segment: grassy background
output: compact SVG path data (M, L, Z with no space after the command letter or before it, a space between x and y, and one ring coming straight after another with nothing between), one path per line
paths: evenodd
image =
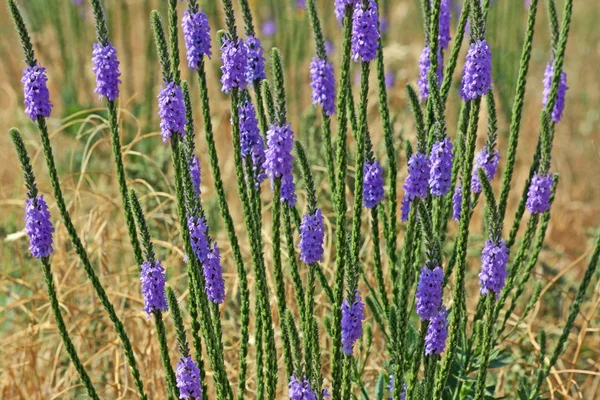
M41 269L28 254L23 222L24 188L17 161L6 131L13 126L21 128L29 149L42 193L46 194L57 230L52 265L64 317L79 351L102 398L135 398L134 388L125 366L121 347L77 260L54 205L36 128L23 112L20 78L24 64L18 40L4 6L0 8L0 208L0 358L0 399L70 399L82 396L77 377L64 351L49 309ZM163 398L164 387L153 323L143 313L137 270L132 258L115 177L105 110L93 93L94 77L91 68L91 47L94 40L93 19L87 4L76 8L69 0L21 1L39 62L48 69L49 87L54 108L49 124L63 188L75 223L109 295L130 334L150 398ZM600 128L600 86L596 77L600 58L600 29L597 23L600 7L599 2L576 2L565 65L568 78L567 104L562 123L557 126L552 169L562 175L545 246L533 276L544 283L542 300L505 344L516 360L496 371L502 390L510 398L516 376L535 372L536 335L542 327L548 332L550 343L557 337L584 269L593 231L600 223ZM169 284L177 289L185 303L186 273L175 217L170 153L160 142L155 100L160 85L159 66L149 39L148 10L165 8L165 1L127 0L105 0L111 36L119 52L123 82L120 101L123 151L130 185L140 192L152 227L157 250L167 269ZM298 137L307 144L324 203L329 197L324 164L310 99L307 62L315 51L305 12L296 8L293 0L270 0L252 2L259 33L262 20L275 19L279 28L273 38L262 37L264 47L280 46L285 58L290 117ZM418 0L397 0L383 9L391 24L385 38L386 69L397 78L389 94L396 136L413 140L414 130L403 85L417 81L417 63L424 41ZM572 332L569 348L549 378L553 398L597 399L600 395L600 289L596 280ZM511 105L526 16L521 0L498 0L490 10L488 36L494 55L493 74L500 115L499 146L505 156ZM198 152L203 168L203 200L222 251L228 297L223 308L224 341L230 377L235 385L239 342L239 317L235 268L219 216L205 153L196 79L183 64L183 77L192 84L192 97L197 109ZM509 210L513 210L521 192L538 135L543 71L550 54L545 1L540 2L519 150ZM235 182L230 140L229 99L219 91L219 52L214 42L214 33L224 25L217 1L205 1L213 35L213 58L208 64L209 90L224 182ZM474 229L469 275L470 313L476 301L481 229ZM373 328L375 350L366 367L366 376L374 378L384 368L385 346L378 327ZM376 94L373 90L369 112L373 140L381 159L385 159ZM250 259L235 184L226 187L248 265ZM328 39L339 49L339 34L330 3L320 1ZM456 89L451 92L448 108L449 134L454 136L459 101ZM322 334L323 364L327 371L330 342ZM316 311L324 315L329 313L325 298L319 291ZM326 215L326 245L331 248L333 219ZM333 277L332 251L326 251L324 270ZM253 339L251 335L250 378L253 374ZM270 235L264 232L268 262ZM370 238L361 251L368 253ZM249 398L255 385L251 378Z

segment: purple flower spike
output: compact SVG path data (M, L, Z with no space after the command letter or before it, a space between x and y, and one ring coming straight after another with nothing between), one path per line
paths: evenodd
M25 113L29 116L31 120L35 121L38 116L47 118L50 116L52 105L49 98L49 91L47 87L47 82L46 69L38 65L33 66L28 66L23 72L23 76L21 80L24 86L24 104L26 107Z
M384 198L384 192L383 187L384 183L383 176L383 172L379 162L380 161L374 160L371 162L367 161L364 166L363 203L366 208L371 209L377 206Z
M293 180L293 176L291 173L286 175L282 179L281 191L280 196L280 201L285 202L290 206L295 206L297 198L295 192L295 185Z
M422 320L429 320L436 316L441 305L442 295L442 284L444 275L442 269L438 266L430 270L430 262L429 260L421 270L416 293L416 311Z
M266 21L265 21L262 26L262 34L267 38L271 37L275 35L277 31L277 25L275 21L271 19L270 19Z
M53 251L52 241L52 236L54 229L50 220L51 216L42 194L34 198L27 199L25 210L25 222L26 224L25 231L30 238L30 243L29 250L35 258L49 257Z
M506 266L508 261L509 253L505 242L500 240L490 240L486 241L481 257L482 265L479 277L480 291L481 295L486 295L492 291L498 298L505 285L505 281L507 276Z
M335 113L335 98L336 94L333 64L327 60L316 57L313 57L310 66L310 74L312 94L312 101L313 105L321 105L326 115L330 116Z
M492 57L490 48L485 39L471 44L466 56L466 61L464 67L460 94L464 101L474 100L482 96L491 89L492 81L491 71L492 67L491 63Z
M452 199L453 201L453 217L452 217L454 221L459 221L460 219L462 207L462 201L463 197L462 192L462 187L460 183L457 183Z
M288 396L290 400L317 400L317 397L311 386L310 381L302 377L300 381L293 374L288 385L289 388Z
M430 160L431 166L429 183L431 194L434 196L442 196L448 193L450 189L453 163L453 147L448 136L444 140L434 143L430 155Z
M361 2L355 4L353 15L352 37L351 41L352 59L356 62L360 61L365 62L369 62L375 59L378 47L378 40L380 36L378 29L378 17L377 4L372 0L364 10Z
M200 194L201 178L201 168L200 163L198 159L195 155L192 155L192 158L189 165L190 173L193 185L195 190L198 195Z
M180 399L195 399L202 400L202 390L200 376L200 371L196 362L193 360L191 355L181 358L180 359L176 367L176 379L180 394Z
M248 36L246 39L246 46L248 55L248 59L246 72L246 76L248 83L252 84L253 81L259 80L261 81L266 78L265 67L265 60L263 54L263 48L259 39L253 36Z
M191 245L194 252L198 260L203 263L207 260L210 250L209 245L209 241L207 235L207 227L204 218L194 217L189 217L188 220L188 229L190 236Z
M490 153L486 145L477 155L475 161L471 183L471 190L475 193L481 193L482 189L481 183L479 177L478 170L479 168L483 169L488 179L488 180L492 181L497 171L498 165L500 159L500 155L498 149Z
M362 322L364 319L364 304L357 291L355 294L352 305L350 304L348 299L345 299L342 305L342 318L341 322L342 328L341 337L344 355L352 355L353 351L352 349L353 345L360 337L362 333Z
M222 75L221 80L223 92L228 93L235 88L242 88L246 87L248 83L247 78L247 71L248 55L247 48L243 41L240 38L237 43L227 39L225 39L221 48L222 52L221 60L223 64L221 67Z
M208 253L205 262L203 262L203 269L206 287L207 298L215 304L221 304L225 298L225 290L220 254L216 243L214 243L212 250Z
M239 107L240 131L241 151L242 157L250 157L255 180L257 185L261 183L266 177L263 167L265 159L265 149L264 140L259 131L258 123L254 106L250 101L243 101Z
M192 13L187 9L182 20L182 25L187 52L186 53L189 68L193 69L197 69L200 62L205 55L209 57L212 55L211 51L210 28L207 15L203 11L199 11Z
M419 60L419 78L417 81L417 85L419 89L420 100L423 101L427 99L429 94L429 80L428 76L430 68L430 57L431 51L429 46L425 46ZM438 88L441 83L443 75L442 74L442 67L443 61L441 56L441 52L438 52L438 63L437 74Z
M360 0L335 0L334 3L334 13L338 22L342 22L345 16L346 6L350 6L354 7L355 4L360 4Z
M144 297L144 305L143 309L148 315L156 311L167 311L168 307L165 292L165 280L164 269L159 260L153 261L144 261L141 266L141 274L140 278L141 284L141 290Z
M396 76L395 72L391 71L386 72L384 78L386 88L389 89L393 88L395 86L396 80Z
M181 88L173 82L170 82L163 88L158 96L159 115L161 120L160 124L161 130L161 135L165 144L174 132L181 136L185 136L185 126L187 122L185 109L185 105Z
M95 43L93 46L93 56L92 60L93 66L92 70L96 75L96 87L94 92L98 94L100 100L103 96L110 101L115 101L119 95L119 89L118 85L122 82L119 78L121 74L119 70L119 61L117 57L117 52L114 46L110 43L103 47L100 43Z
M451 15L450 8L450 4L451 0L442 0L441 3L439 22L439 36L438 34L439 42L439 46L443 49L447 49L451 39L450 30Z
M425 340L425 354L427 355L442 354L445 350L447 335L448 337L448 314L446 308L442 306L437 315L430 322Z
M550 207L550 199L552 192L553 179L552 174L541 175L536 173L533 177L529 187L526 205L530 213L537 214L546 212Z
M416 198L425 198L427 195L428 183L430 175L430 163L426 155L420 152L412 155L408 164L408 175L403 186L405 193L402 204L402 221L405 222L408 218L411 203Z
M289 124L283 126L271 125L267 133L267 143L268 149L266 152L266 158L264 167L268 175L271 179L291 175L293 158L291 152L293 148L294 134Z
M561 72L560 77L556 101L551 117L555 123L560 123L565 105L565 97L567 89L567 76L565 72ZM545 70L543 84L544 82L543 101L543 106L546 107L550 93L554 71L552 62L548 62Z
M302 222L300 226L300 241L298 246L300 250L300 259L307 264L312 264L321 261L323 257L324 229L324 218L320 209L316 209L313 214L305 214L302 219Z

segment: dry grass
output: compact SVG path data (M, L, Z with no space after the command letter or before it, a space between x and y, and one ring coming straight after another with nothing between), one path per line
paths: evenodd
M600 199L599 98L596 66L600 58L600 31L593 17L600 12L600 6L594 2L576 5L566 64L570 87L564 121L557 127L553 167L562 177L546 241L534 277L545 283L542 300L516 331L507 347L524 363L510 367L527 375L535 371L533 352L539 348L536 337L542 327L548 334L552 344L564 322L577 284L583 275L590 246L590 232L600 224ZM152 321L142 312L137 271L130 252L110 151L109 135L100 104L75 114L67 115L58 95L61 80L69 77L52 78L61 72L53 50L52 33L34 35L35 47L45 46L47 59L40 59L48 68L55 111L50 122L51 137L60 168L63 188L74 221L94 265L129 334L151 399L164 398L162 369ZM0 355L4 360L0 369L0 399L79 399L77 376L64 351L50 311L40 266L27 254L27 239L23 232L22 213L24 194L18 164L7 134L0 135L0 305ZM17 124L24 132L42 193L48 198L56 228L56 250L51 262L63 315L78 350L103 398L132 399L136 397L121 347L73 251L54 204L35 127L27 121L21 109L19 76L22 65L17 41L4 10L0 6L1 36L6 51L0 63L0 133ZM168 151L159 144L157 126L145 130L143 121L137 120L132 111L141 96L143 81L139 74L123 97L131 100L120 104L124 136L124 155L131 186L143 193L142 201L156 233L154 240L168 270L169 284L178 290L184 304L187 296L185 266L173 210L172 172L168 166ZM548 379L552 399L591 399L600 397L600 282L595 284L571 334L568 348ZM407 136L414 135L402 86L416 79L416 63L422 43L418 14L413 2L403 1L391 9L392 31L385 53L387 62L399 78L391 94L390 105L397 117L396 130ZM538 132L538 117L543 69L548 56L545 11L541 11L533 60L509 214L516 204L526 176ZM239 312L236 298L238 283L224 229L214 229L222 251L228 297L222 309L225 351L228 373L235 386L239 344ZM213 118L225 182L234 182L227 99L218 93L216 70L209 69ZM376 377L385 362L384 341L378 327L374 326L374 350L367 366L367 379ZM208 165L203 159L203 199L209 209L213 226L220 226ZM229 184L227 188L249 270L251 265L235 184ZM469 249L472 257L469 309L473 310L476 300L477 242ZM375 93L370 110L375 144L382 142ZM292 94L291 110L303 110L310 105L307 90ZM306 86L306 63L289 68L294 81ZM506 149L508 117L501 114L500 149ZM323 316L330 309L323 294L318 294L316 312ZM201 117L197 117L199 155L205 154ZM327 251L324 267L328 276L333 276L333 251ZM146 16L136 15L131 24L144 33ZM323 363L327 371L329 342L322 333ZM327 220L326 245L332 246L333 221ZM449 104L450 127L455 126L455 104ZM271 257L269 232L264 234L267 259ZM251 336L250 379L254 371L253 340ZM133 57L135 68L144 69L142 56ZM84 65L81 74L90 77L89 65ZM293 113L294 126L299 125L299 113ZM509 375L515 371L500 371L501 380ZM361 251L367 253L371 245L369 239ZM142 41L134 49L143 55ZM249 285L254 288L253 274L249 274ZM324 171L324 164L314 166L316 171ZM129 1L137 11L140 2ZM292 286L288 286L288 295L293 298ZM270 209L263 210L269 222ZM212 57L216 67L219 57ZM264 199L270 198L265 188Z

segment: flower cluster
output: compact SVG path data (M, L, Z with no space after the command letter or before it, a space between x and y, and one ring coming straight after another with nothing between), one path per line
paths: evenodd
M201 178L201 168L200 163L196 155L192 155L189 166L190 173L193 185L195 190L198 195L200 194Z
M530 213L535 214L543 213L550 208L550 199L552 192L553 176L549 173L543 175L536 173L532 179L528 191L526 206Z
M28 66L23 72L23 76L21 80L24 86L24 104L26 107L25 113L29 116L31 120L35 121L38 116L47 118L50 116L52 105L49 98L49 91L47 87L47 82L46 69L38 65Z
M364 62L370 62L376 58L378 46L378 40L380 36L378 29L378 17L377 2L370 0L368 6L364 9L361 3L356 4L354 9L353 16L352 36L351 40L352 58L355 62L361 61Z
M294 374L290 378L288 394L289 400L317 400L318 398L312 388L310 383L308 379L302 378L299 381Z
M96 87L94 92L98 94L100 100L103 96L110 101L115 101L119 95L119 88L118 86L121 82L119 78L121 74L119 70L119 62L116 49L110 42L104 46L96 42L93 46L93 56L92 60L93 66L92 70L96 75Z
M427 196L428 184L430 176L430 163L426 155L420 152L419 152L412 155L408 163L408 175L403 186L405 190L405 195L402 202L402 221L406 222L410 210L410 206L413 200L417 198L424 198Z
M458 221L461 217L462 203L463 196L462 191L462 187L460 183L457 183L452 199L453 203L453 215L452 217L454 221Z
M390 375L389 377L389 381L388 390L390 394L389 393L388 399L393 399L393 394L395 386L395 379L394 375ZM406 395L407 385L406 383L403 383L403 388L401 394L400 400L404 400L406 399Z
M221 79L222 89L223 92L228 93L235 88L244 88L248 85L247 76L248 50L246 46L240 38L237 43L225 38L221 47L222 53L221 60L223 64L221 67L222 75Z
M25 210L25 231L30 238L30 243L29 250L35 258L48 257L53 251L52 242L53 244L52 236L54 229L50 220L51 216L49 212L48 207L42 194L34 198L29 198L26 203Z
M447 49L449 45L451 39L450 30L450 25L451 17L450 6L451 0L442 0L441 3L440 13L439 20L439 32L438 36L440 49Z
M341 335L341 339L343 347L343 352L347 355L351 355L353 351L352 349L353 345L360 337L362 333L362 322L364 319L364 304L357 290L351 305L348 298L343 301L342 308L342 317L341 324L342 330Z
M206 260L210 251L209 244L209 240L207 233L208 228L204 218L194 217L188 217L188 228L192 249L198 260L203 264Z
M445 349L447 336L448 336L448 314L446 309L443 305L438 313L430 322L425 339L425 355L438 355L443 353Z
M196 362L193 360L191 354L186 357L181 357L176 367L176 379L180 394L180 399L202 399L202 390L200 376L200 370Z
M148 315L154 312L167 311L168 307L165 292L165 280L164 269L162 266L160 261L154 260L142 262L140 280L141 284L141 291L144 297L144 305L143 309Z
M442 269L438 266L432 269L429 260L421 270L416 293L416 311L422 320L430 320L438 314L442 299L442 284L444 275Z
M285 175L282 179L280 199L282 202L286 202L290 206L295 206L297 198L295 191L295 185L293 179L293 174L288 174L290 175Z
M201 11L192 12L186 10L182 19L182 25L187 52L186 53L189 68L193 69L197 69L200 62L205 55L209 57L211 56L210 28L207 15Z
M431 51L429 46L425 46L419 60L419 78L417 81L417 85L419 89L420 100L423 101L427 99L429 95L429 78L428 76L431 64L430 59ZM438 51L437 76L437 80L438 86L440 85L443 77L442 72L442 67L443 61L441 55L441 51Z
M466 61L464 67L460 94L464 101L474 100L482 96L490 90L492 82L491 67L492 69L491 61L492 57L490 47L485 39L474 42L471 44L466 56Z
M429 182L430 189L432 196L443 196L449 192L451 185L451 179L453 163L453 147L448 136L444 140L434 143L430 155L430 160L431 166Z
M206 260L203 263L203 270L206 288L205 289L209 300L216 304L221 304L225 298L225 289L220 254L216 243L213 243L213 247L207 254Z
M263 48L259 39L254 36L247 36L246 41L247 57L246 78L248 83L251 83L257 80L262 80L266 78L265 67L265 60L263 54Z
M177 133L183 137L185 134L185 126L187 122L185 109L185 105L181 88L173 82L170 82L165 84L158 96L159 115L161 120L160 124L161 130L161 135L165 144L173 133Z
M321 105L326 115L330 116L335 113L335 94L336 96L334 71L332 63L324 59L313 57L310 66L310 74L312 94L312 101L314 105Z
M255 180L257 185L261 183L266 177L263 167L265 159L265 149L264 140L259 131L258 123L254 106L251 101L244 101L239 105L240 139L241 153L244 158L250 157Z
M276 178L282 178L281 196L281 200L286 202L291 206L295 204L296 199L292 171L292 163L293 159L291 152L293 148L294 134L289 124L283 126L272 124L269 129L267 135L267 145L268 147L264 164L264 168L267 174L272 180L272 185Z
M316 209L312 214L308 213L303 216L300 228L300 240L299 245L300 255L300 259L307 264L312 264L321 261L323 257L324 229L324 218L320 209Z
M476 156L471 183L471 190L475 193L481 193L482 189L478 171L479 169L483 169L489 181L492 181L497 171L500 158L499 150L496 150L491 152L486 145Z
M383 172L378 160L372 160L364 163L363 203L365 207L371 209L377 206L384 198L384 192L383 187L384 183L383 176Z
M567 76L565 72L561 72L560 76L556 101L551 115L552 119L555 123L559 123L561 120L565 105L565 99L567 88ZM554 71L553 64L552 62L548 62L545 69L543 82L544 86L543 95L543 105L545 108L549 99Z
M354 7L355 4L360 4L360 0L335 0L334 3L334 13L338 22L344 21L343 20L346 14L346 6L350 6Z
M479 277L480 291L482 295L486 295L492 291L498 297L505 285L505 281L507 276L506 266L508 261L509 252L505 242L500 240L492 239L486 241L481 257L482 265Z

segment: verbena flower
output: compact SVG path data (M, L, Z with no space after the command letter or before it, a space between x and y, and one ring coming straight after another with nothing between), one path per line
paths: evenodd
M390 379L388 387L389 394L388 399L393 399L393 394L395 386L395 378L393 374L389 376ZM405 400L406 398L406 394L407 384L403 382L403 391L402 389L400 400Z
M489 180L492 181L497 171L500 158L499 150L496 150L490 153L488 147L484 146L476 156L471 183L471 190L475 193L481 193L482 189L481 183L479 177L478 171L481 167Z
M507 276L506 266L508 261L509 253L505 242L501 240L491 239L486 241L481 257L482 265L479 275L480 293L483 295L493 292L498 297L505 285L505 281Z
M429 46L425 46L419 60L419 78L417 81L417 85L419 89L420 100L422 101L427 99L429 95L429 80L428 76L430 68L430 57L431 51ZM437 83L439 88L442 81L442 66L443 62L440 51L438 51Z
M448 314L446 309L443 305L437 314L430 322L425 339L425 354L427 355L442 354L445 349L448 332L447 330L448 326Z
M264 168L267 174L271 179L273 184L276 178L282 178L281 199L287 201L289 205L295 204L295 192L293 184L292 165L293 159L291 152L293 148L294 134L289 124L283 126L272 124L267 133L267 145L266 158L264 164Z
M295 206L297 198L295 191L295 185L293 180L293 176L290 172L290 174L284 175L282 179L280 200L287 203L290 206Z
M365 207L371 209L377 206L384 198L384 192L383 187L384 183L383 176L383 172L379 162L380 161L374 160L365 162L364 166L363 203Z
M53 251L53 241L52 236L54 229L50 220L51 216L49 212L48 207L42 194L36 197L27 199L25 210L25 231L30 238L30 243L29 250L34 258L49 257Z
M195 190L198 195L200 194L201 178L201 168L200 163L196 155L192 155L189 166L190 173L193 185Z
M354 7L355 4L360 4L360 0L335 0L334 3L334 13L338 22L342 22L345 16L346 6L350 6Z
M330 116L335 113L335 98L336 94L333 64L327 60L316 57L313 57L310 66L310 74L312 94L312 101L313 105L321 105L326 115Z
M203 271L205 280L207 297L211 302L218 304L222 303L225 298L225 291L223 275L219 250L216 243L213 244L211 251L207 253L206 259L203 263Z
M341 335L341 339L343 347L343 352L347 355L352 355L353 350L352 349L353 345L360 337L362 333L362 322L364 319L364 304L357 290L351 305L349 298L345 299L342 305L342 317L341 324L342 330Z
M161 120L160 124L161 130L161 134L164 144L171 137L174 132L181 136L185 136L185 126L187 121L184 102L181 87L176 85L173 81L165 84L158 96L158 113Z
M431 194L434 196L442 196L448 193L451 186L451 179L453 163L453 147L448 136L444 140L434 143L430 155L430 163L431 165L429 183Z
M561 120L565 105L565 99L567 88L567 76L565 72L561 72L560 76L556 102L551 114L551 118L555 123L559 123ZM548 62L545 70L543 84L544 82L543 99L543 106L546 107L549 98L552 82L553 75L554 73L553 62Z
M355 4L354 8L351 44L352 54L352 59L356 62L360 61L365 62L369 62L375 59L378 47L378 40L380 36L378 29L378 16L377 5L374 0L370 0L366 9L363 9L362 3Z
M309 213L304 215L300 227L300 241L298 246L300 251L300 259L307 264L311 264L322 261L324 250L323 251L324 235L324 220L321 209L317 209L311 214Z
M143 309L148 315L155 311L167 311L168 307L165 292L165 280L164 269L158 260L144 261L141 266L141 273L140 277L141 285L141 291L144 297L144 305Z
M248 83L247 78L247 70L248 56L247 47L240 38L236 44L230 39L224 39L221 49L222 53L221 60L223 64L221 67L222 75L221 80L223 92L228 93L235 88L242 88L246 87Z
M103 96L110 101L115 101L119 95L119 85L121 81L119 78L121 74L119 70L119 62L116 49L110 42L104 46L99 43L94 43L93 48L93 56L92 60L93 66L92 70L96 75L96 87L94 92L98 94L100 100Z
M193 360L191 354L186 357L181 357L176 367L176 384L179 389L180 395L180 399L195 399L202 400L202 390L200 376L200 370L196 362Z
M263 54L263 48L259 39L253 36L248 36L246 39L247 58L246 77L247 81L251 84L257 80L261 81L266 78L265 67L265 60Z
M49 92L47 86L47 82L46 69L38 65L33 66L28 66L23 72L23 76L21 80L24 86L24 104L26 107L25 113L29 116L31 120L35 121L38 116L47 118L50 116L52 105L49 98Z
M189 68L193 69L197 69L200 62L205 55L209 57L211 56L211 47L210 28L207 15L202 11L191 12L186 10L182 19L182 25L187 52L186 53Z
M492 67L491 61L492 57L490 48L486 40L482 39L471 44L466 56L466 61L464 67L460 94L463 100L467 101L476 99L482 96L491 89L492 79L491 71Z
M207 234L207 226L204 218L198 217L188 217L188 229L190 236L190 240L192 248L198 260L202 263L206 261L210 252L209 244L209 240Z
M461 213L462 207L462 201L463 197L462 192L462 185L458 182L455 187L455 190L452 198L453 202L453 220L456 221L460 220Z
M325 40L324 46L325 48L326 55L329 56L332 54L335 49L335 47L334 43L330 40Z
M396 82L396 76L395 72L391 71L389 71L385 73L384 79L386 88L389 89L393 88Z
M450 7L451 0L442 0L441 3L440 13L439 20L439 36L438 34L440 48L447 49L451 40L450 29L451 16Z
M274 36L277 31L277 26L276 22L272 19L267 19L262 25L262 35L268 38Z
M435 266L435 268L431 269L431 263L429 260L421 270L421 271L415 296L416 296L416 311L422 320L429 320L436 316L441 305L442 295L442 284L444 275L442 270L439 266Z
M257 185L261 183L266 177L263 167L265 159L265 150L264 139L260 133L256 116L256 111L251 101L243 101L239 106L240 134L241 155L245 158L249 157L252 164L252 169L254 173L254 178Z
M410 209L410 205L415 198L425 198L427 195L428 183L430 175L430 163L426 155L420 152L417 152L411 156L408 165L408 175L403 186L405 193L402 203L402 221L406 222Z
M288 394L289 400L317 400L317 397L315 393L312 388L309 380L305 378L297 379L295 375L292 375L290 378Z
M550 199L552 192L553 179L552 174L548 173L545 175L535 173L531 181L528 191L526 206L530 213L535 214L543 213L550 208Z

